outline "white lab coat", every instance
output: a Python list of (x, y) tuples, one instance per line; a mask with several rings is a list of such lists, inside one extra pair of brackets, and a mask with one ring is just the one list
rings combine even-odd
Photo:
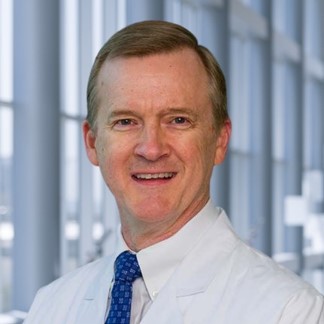
[[(188, 254), (156, 298), (140, 324), (269, 324), (324, 324), (324, 305), (323, 296), (292, 273), (280, 267), (267, 257), (244, 244), (233, 232), (230, 226), (226, 215), (223, 211), (217, 221), (195, 248)], [(112, 270), (115, 256), (96, 261), (81, 268), (61, 278), (38, 292), (25, 324), (104, 324), (110, 283), (113, 276)]]

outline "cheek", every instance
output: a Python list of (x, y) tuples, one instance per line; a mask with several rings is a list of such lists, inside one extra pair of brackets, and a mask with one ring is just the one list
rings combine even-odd
[(209, 174), (212, 170), (214, 166), (214, 162), (215, 152), (216, 143), (214, 139), (209, 137), (205, 138), (206, 139), (201, 139), (197, 146), (196, 159), (198, 166), (201, 169), (199, 170), (208, 176), (209, 176)]
[(97, 158), (99, 163), (99, 166), (102, 172), (108, 168), (111, 164), (111, 159), (113, 146), (111, 144), (109, 138), (106, 134), (99, 134), (97, 138), (95, 145), (97, 154)]
[(102, 166), (103, 163), (106, 158), (106, 151), (107, 151), (105, 142), (101, 136), (97, 138), (95, 147), (96, 147), (97, 158), (99, 163), (99, 166)]
[(125, 168), (127, 160), (129, 149), (123, 145), (120, 140), (116, 139), (111, 136), (102, 136), (96, 143), (96, 147), (99, 164), (101, 171), (104, 175), (106, 180), (116, 178), (120, 173), (120, 169)]
[(186, 144), (190, 151), (191, 149), (191, 154), (202, 161), (213, 161), (216, 145), (216, 137), (211, 134), (205, 132), (201, 132), (201, 134), (187, 143)]
[(179, 157), (182, 161), (186, 170), (186, 174), (190, 177), (192, 181), (206, 181), (206, 179), (213, 168), (214, 164), (214, 147), (213, 143), (210, 139), (204, 140), (203, 137), (196, 138), (185, 142), (185, 143), (180, 144), (177, 149), (179, 153)]

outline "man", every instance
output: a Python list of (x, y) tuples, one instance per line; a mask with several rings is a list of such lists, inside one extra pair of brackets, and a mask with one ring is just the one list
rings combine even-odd
[(80, 268), (40, 290), (35, 300), (26, 323), (69, 323), (156, 323), (168, 323), (271, 324), (324, 323), (323, 297), (313, 288), (288, 271), (280, 267), (267, 257), (247, 246), (235, 235), (223, 210), (214, 206), (210, 199), (209, 186), (213, 167), (224, 160), (231, 132), (231, 123), (226, 110), (226, 86), (220, 67), (207, 49), (199, 45), (193, 35), (181, 26), (165, 22), (147, 21), (129, 26), (115, 34), (101, 49), (91, 71), (88, 87), (88, 116), (83, 125), (84, 139), (89, 160), (101, 170), (104, 180), (116, 198), (121, 222), (120, 244), (115, 254)]

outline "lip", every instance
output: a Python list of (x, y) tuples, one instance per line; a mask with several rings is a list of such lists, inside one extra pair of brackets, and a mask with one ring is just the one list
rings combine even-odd
[(163, 183), (167, 182), (171, 180), (176, 176), (176, 172), (138, 172), (132, 174), (132, 179), (140, 183), (152, 184), (155, 183)]

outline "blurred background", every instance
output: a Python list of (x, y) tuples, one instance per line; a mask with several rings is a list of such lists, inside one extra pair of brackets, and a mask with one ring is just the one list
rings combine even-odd
[(60, 0), (0, 0), (0, 313), (8, 319), (2, 323), (14, 323), (28, 310), (37, 290), (64, 273), (114, 250), (118, 220), (114, 199), (103, 183), (98, 170), (90, 165), (84, 151), (81, 135), (81, 123), (86, 113), (86, 87), (88, 75), (96, 53), (105, 41), (116, 31), (130, 23), (146, 19), (167, 20), (181, 24), (193, 32), (202, 44), (208, 47), (216, 56), (227, 78), (229, 110), (233, 125), (233, 134), (226, 162), (214, 171), (212, 182), (212, 198), (227, 211), (237, 232), (246, 241), (303, 277), (324, 293), (324, 195), (323, 191), (324, 113), (324, 0)]

